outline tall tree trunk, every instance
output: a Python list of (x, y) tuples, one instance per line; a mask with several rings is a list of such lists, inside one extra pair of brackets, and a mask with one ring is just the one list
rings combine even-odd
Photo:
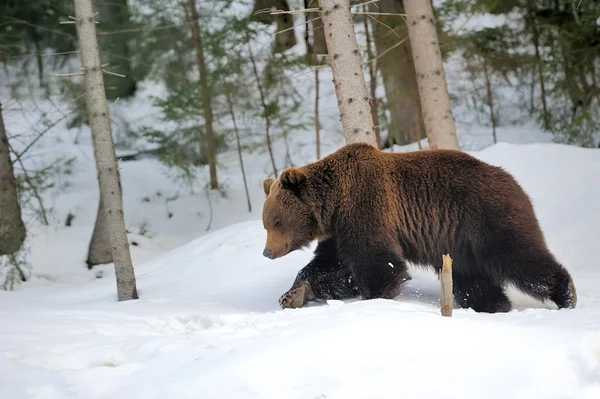
[(96, 30), (91, 0), (74, 0), (77, 34), (79, 42), (82, 66), (86, 91), (85, 95), (87, 114), (92, 134), (92, 140), (101, 195), (104, 204), (106, 221), (111, 244), (116, 276), (118, 301), (129, 300), (138, 298), (135, 275), (130, 253), (128, 239), (124, 221), (124, 216), (117, 161), (114, 148), (105, 91), (101, 62), (96, 35)]
[(266, 132), (266, 141), (267, 147), (274, 172), (274, 176), (278, 176), (278, 171), (277, 169), (271, 142), (270, 131), (271, 118), (270, 117), (265, 95), (258, 71), (250, 43), (247, 43), (249, 54), (250, 59), (252, 64), (253, 73), (257, 82), (257, 86), (259, 91), (261, 102), (263, 109), (263, 113), (266, 125), (265, 134)]
[(113, 262), (110, 238), (107, 222), (105, 215), (104, 200), (102, 192), (100, 190), (99, 198), (99, 202), (95, 224), (93, 232), (88, 249), (88, 256), (86, 262), (88, 269), (92, 269), (95, 265), (106, 264)]
[[(316, 157), (317, 160), (321, 158), (320, 120), (319, 111), (320, 80), (319, 75), (319, 55), (327, 54), (327, 48), (324, 35), (323, 24), (318, 12), (306, 13), (306, 26), (305, 39), (307, 47), (308, 56), (313, 60), (315, 67), (315, 104), (314, 108), (315, 116), (315, 129)], [(305, 9), (312, 8), (319, 8), (318, 0), (304, 0), (304, 5)], [(309, 19), (312, 27), (312, 44), (309, 40)]]
[(365, 79), (363, 72), (350, 9), (349, 0), (319, 0), (326, 42), (331, 64), (336, 95), (338, 102), (338, 106), (346, 143), (364, 142), (378, 148), (374, 128), (374, 123), (371, 112), (371, 102), (367, 91)]
[(527, 8), (532, 36), (535, 52), (535, 60), (540, 82), (541, 98), (542, 104), (544, 128), (549, 128), (549, 118), (546, 99), (546, 95), (544, 71), (540, 50), (539, 33), (537, 22), (536, 11), (537, 13), (536, 5), (534, 0), (527, 0)]
[[(317, 160), (321, 158), (320, 143), (320, 128), (319, 105), (319, 68), (315, 68), (315, 122), (316, 146), (316, 158)], [(316, 61), (316, 56), (315, 59)]]
[(486, 86), (486, 90), (487, 104), (490, 110), (490, 118), (492, 126), (492, 130), (494, 143), (497, 143), (496, 128), (497, 123), (494, 109), (493, 92), (490, 78), (490, 74), (486, 59), (482, 57), (483, 62), (484, 74)]
[(213, 126), (212, 93), (212, 86), (208, 76), (204, 58), (203, 48), (198, 19), (198, 14), (196, 8), (195, 0), (189, 0), (188, 3), (190, 10), (192, 35), (196, 52), (198, 68), (200, 75), (200, 80), (205, 122), (205, 130), (206, 150), (210, 174), (210, 185), (211, 189), (218, 189), (218, 184), (216, 166), (216, 153)]
[(260, 10), (275, 8), (276, 10), (289, 11), (290, 9), (287, 0), (254, 0), (254, 7), (251, 16), (251, 20), (263, 23), (269, 25), (276, 21), (277, 25), (276, 31), (279, 32), (275, 37), (275, 42), (273, 46), (273, 53), (279, 53), (284, 52), (296, 45), (297, 41), (296, 40), (295, 31), (293, 28), (293, 16), (290, 14), (271, 14), (267, 12), (256, 14), (254, 13)]
[[(382, 76), (391, 117), (390, 134), (396, 144), (403, 145), (413, 142), (423, 135), (424, 127), (421, 110), (420, 99), (410, 43), (408, 36), (408, 28), (404, 19), (398, 15), (378, 15), (374, 16), (380, 23), (373, 24), (374, 38), (377, 54), (383, 54), (378, 63)], [(401, 14), (405, 13), (401, 0), (384, 0), (369, 5), (371, 12), (377, 12), (395, 14)]]
[[(306, 13), (306, 21), (311, 20), (312, 30), (312, 43), (307, 46), (309, 51), (316, 55), (320, 55), (328, 53), (323, 26), (323, 22), (319, 15), (321, 15), (317, 12)], [(304, 0), (304, 4), (306, 9), (311, 8), (319, 8), (319, 0)]]
[[(131, 57), (129, 45), (130, 36), (127, 34), (114, 34), (104, 35), (100, 34), (98, 39), (101, 51), (102, 64), (110, 63), (107, 69), (125, 76), (125, 78), (113, 75), (105, 75), (105, 82), (106, 95), (108, 100), (115, 100), (118, 98), (127, 98), (133, 96), (137, 89), (137, 81), (132, 77)], [(93, 0), (93, 7), (98, 12), (97, 19), (102, 30), (108, 32), (124, 29), (128, 28), (131, 15), (127, 0)]]
[(437, 33), (432, 7), (430, 0), (403, 0), (407, 16), (411, 47), (414, 57), (414, 62), (418, 85), (424, 122), (430, 148), (460, 149), (457, 137), (454, 118), (450, 101)]
[(243, 180), (248, 206), (248, 211), (252, 213), (252, 209), (251, 202), (247, 182), (244, 166), (240, 138), (235, 115), (233, 103), (231, 99), (231, 93), (227, 90), (226, 97), (228, 106), (232, 120), (234, 129), (235, 139), (236, 137), (237, 148)]
[(5, 129), (2, 113), (2, 108), (0, 103), (0, 255), (9, 255), (18, 251), (24, 242), (26, 237), (26, 229), (22, 218), (16, 181), (10, 153), (8, 138)]
[[(378, 100), (376, 94), (377, 83), (376, 78), (376, 61), (374, 60), (368, 63), (370, 90), (370, 94), (372, 102), (371, 107), (371, 111), (374, 124), (375, 134), (378, 147), (380, 149), (382, 148), (382, 144), (380, 132), (378, 106)], [(366, 14), (363, 19), (366, 37), (366, 43), (368, 59), (373, 60), (373, 52), (371, 48), (371, 38), (369, 30), (369, 26)], [(363, 6), (363, 11), (366, 12), (366, 6)]]

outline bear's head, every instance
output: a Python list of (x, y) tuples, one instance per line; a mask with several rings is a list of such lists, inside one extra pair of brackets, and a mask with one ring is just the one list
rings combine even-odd
[(307, 175), (299, 169), (290, 168), (283, 171), (279, 179), (268, 178), (263, 181), (263, 189), (266, 195), (262, 216), (263, 225), (267, 232), (267, 239), (263, 255), (270, 259), (275, 259), (286, 255), (293, 251), (307, 246), (318, 237), (318, 224), (313, 214), (313, 210), (305, 201), (308, 179)]

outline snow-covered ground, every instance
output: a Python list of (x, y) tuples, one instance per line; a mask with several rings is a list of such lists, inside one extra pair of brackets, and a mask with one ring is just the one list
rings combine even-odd
[[(155, 237), (129, 236), (139, 244), (132, 247), (141, 300), (117, 304), (112, 267), (101, 267), (105, 277), (98, 279), (83, 266), (97, 200), (92, 166), (73, 175), (67, 191), (55, 199), (56, 212), (79, 209), (73, 227), (35, 228), (30, 245), (34, 279), (13, 292), (0, 292), (0, 398), (9, 398), (282, 398), (460, 398), (594, 399), (600, 397), (600, 274), (596, 259), (600, 220), (599, 151), (545, 143), (523, 145), (502, 143), (471, 153), (514, 174), (531, 196), (551, 249), (573, 274), (580, 300), (576, 309), (557, 311), (553, 305), (539, 303), (511, 291), (517, 309), (507, 314), (478, 314), (469, 310), (455, 310), (452, 319), (439, 316), (438, 282), (432, 273), (416, 270), (403, 295), (395, 300), (331, 302), (296, 310), (281, 310), (276, 299), (290, 287), (296, 272), (310, 259), (310, 251), (294, 253), (274, 262), (262, 257), (265, 235), (261, 224), (263, 156), (248, 157), (253, 213), (247, 213), (234, 154), (223, 154), (219, 160), (231, 167), (225, 178), (231, 181), (231, 196), (214, 205), (213, 230), (227, 226), (201, 237), (208, 221), (200, 193), (171, 203), (172, 218), (168, 220), (163, 199), (175, 188), (154, 160), (121, 163), (127, 221), (147, 219)], [(308, 159), (311, 147), (301, 147)]]
[[(24, 162), (27, 167), (40, 167), (59, 157), (75, 157), (73, 172), (56, 175), (56, 187), (42, 197), (49, 210), (50, 227), (28, 217), (27, 259), (32, 264), (31, 279), (10, 292), (0, 291), (0, 399), (109, 398), (356, 398), (599, 399), (600, 395), (600, 277), (596, 251), (600, 236), (600, 151), (550, 143), (551, 137), (528, 125), (498, 128), (499, 144), (493, 145), (490, 128), (473, 124), (469, 114), (456, 110), (461, 147), (491, 164), (503, 166), (514, 175), (531, 197), (551, 249), (572, 273), (578, 292), (578, 308), (558, 311), (553, 304), (539, 303), (511, 289), (515, 310), (506, 314), (479, 314), (469, 310), (455, 310), (451, 319), (439, 315), (439, 284), (433, 273), (416, 269), (403, 294), (395, 300), (333, 301), (294, 310), (281, 310), (277, 298), (289, 288), (298, 270), (310, 260), (312, 251), (296, 252), (273, 262), (261, 256), (266, 235), (260, 219), (264, 197), (260, 183), (270, 172), (270, 161), (265, 153), (244, 154), (253, 211), (248, 212), (236, 151), (219, 154), (219, 181), (225, 186), (226, 198), (213, 193), (208, 201), (201, 176), (193, 192), (181, 187), (158, 161), (150, 158), (120, 163), (125, 211), (140, 300), (117, 303), (112, 264), (88, 271), (84, 263), (99, 200), (89, 130), (71, 131), (61, 121), (39, 141)], [(69, 104), (12, 100), (9, 91), (0, 92), (7, 127), (17, 151), (25, 147), (37, 133), (30, 131), (42, 114), (55, 121)], [(344, 144), (329, 73), (321, 71), (321, 112), (323, 155)], [(156, 111), (149, 103), (148, 96), (160, 92), (156, 85), (144, 83), (136, 99), (118, 102), (111, 111), (114, 118), (133, 128), (154, 122)], [(297, 165), (314, 160), (313, 132), (306, 131), (289, 138), (292, 161)], [(312, 74), (296, 78), (307, 98), (312, 99)], [(286, 165), (283, 142), (274, 143), (280, 171)], [(460, 72), (447, 69), (450, 86), (460, 82)], [(312, 102), (306, 102), (305, 116), (312, 116)], [(70, 227), (64, 225), (69, 212), (75, 216)], [(394, 151), (415, 150), (414, 144)]]

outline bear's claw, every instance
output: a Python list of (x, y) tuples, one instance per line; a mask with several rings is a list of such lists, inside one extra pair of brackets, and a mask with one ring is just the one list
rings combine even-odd
[(291, 289), (281, 296), (279, 300), (280, 306), (283, 308), (300, 308), (304, 306), (309, 300), (310, 287), (307, 282), (302, 281), (298, 287)]

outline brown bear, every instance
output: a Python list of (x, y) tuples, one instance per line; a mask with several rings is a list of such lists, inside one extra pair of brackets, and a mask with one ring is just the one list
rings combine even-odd
[(549, 251), (529, 197), (510, 174), (501, 168), (490, 165), (462, 151), (450, 150), (429, 150), (404, 153), (386, 153), (366, 144), (356, 143), (347, 145), (321, 160), (301, 167), (285, 169), (278, 179), (264, 179), (263, 186), (266, 196), (262, 217), (267, 239), (263, 255), (274, 260), (317, 241), (314, 259), (299, 272), (290, 290), (279, 299), (282, 307), (300, 307), (312, 300), (345, 299), (354, 297), (391, 299), (398, 295), (404, 282), (411, 279), (406, 262), (440, 271), (443, 253), (453, 257), (453, 289), (456, 306), (489, 313), (510, 311), (511, 304), (503, 289), (508, 282), (538, 300), (551, 300), (560, 308), (575, 308), (576, 291), (570, 274)]

